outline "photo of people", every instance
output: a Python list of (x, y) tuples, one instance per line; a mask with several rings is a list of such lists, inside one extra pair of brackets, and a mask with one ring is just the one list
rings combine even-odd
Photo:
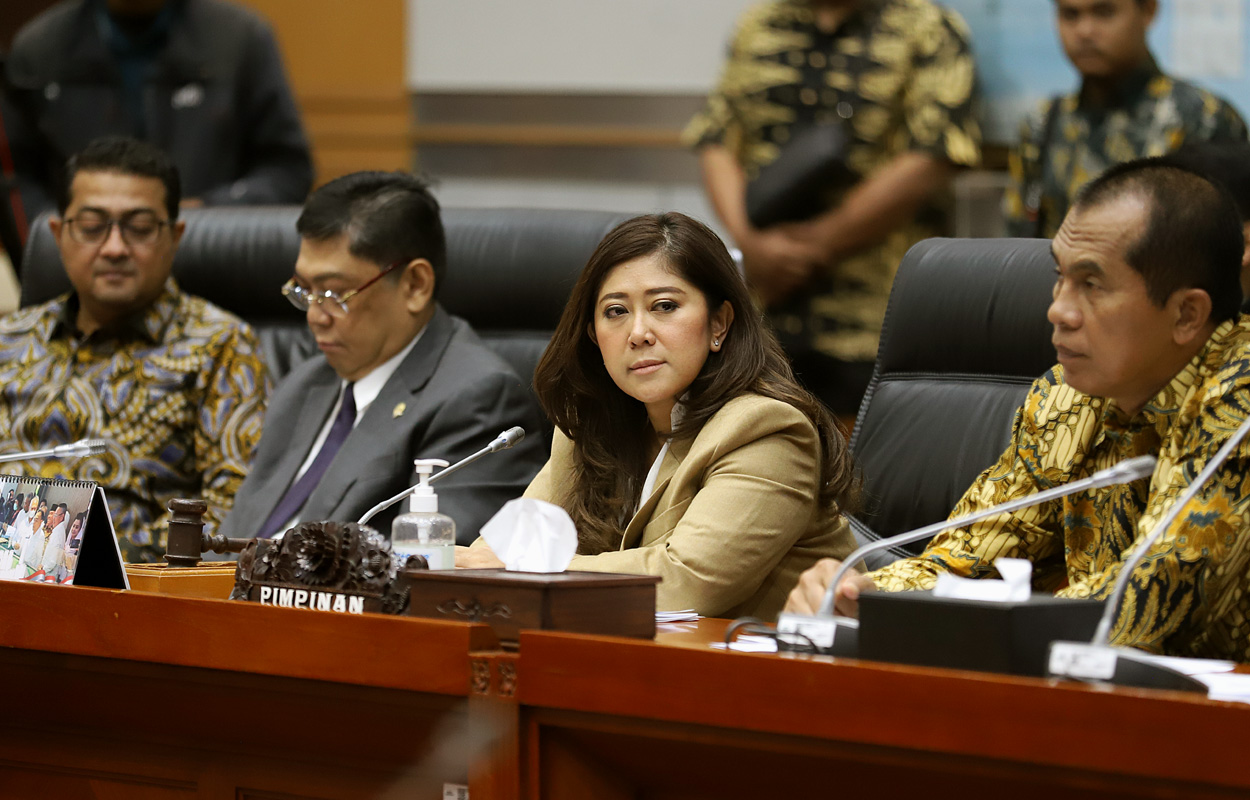
[(78, 553), (94, 489), (94, 485), (11, 476), (0, 476), (0, 580), (22, 580), (66, 584), (72, 583)]

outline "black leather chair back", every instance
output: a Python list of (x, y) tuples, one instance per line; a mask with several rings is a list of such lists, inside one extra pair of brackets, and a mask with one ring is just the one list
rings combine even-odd
[[(931, 239), (915, 245), (902, 260), (893, 286), (873, 375), (858, 414), (850, 446), (865, 479), (865, 509), (851, 521), (861, 542), (913, 530), (946, 517), (975, 478), (996, 460), (1009, 443), (1012, 420), (1031, 383), (1055, 363), (1047, 315), (1054, 279), (1048, 239)], [(907, 554), (901, 549), (871, 567)], [(907, 549), (919, 553), (924, 542)]]
[(19, 276), (23, 252), (22, 242), (24, 235), (18, 223), (20, 216), (25, 222), (25, 215), (13, 206), (21, 204), (15, 176), (11, 168), (12, 163), (8, 143), (11, 139), (12, 121), (6, 127), (6, 118), (11, 120), (16, 114), (7, 91), (6, 70), (6, 53), (0, 48), (0, 138), (0, 150), (6, 157), (0, 161), (0, 246), (8, 256), (15, 271)]
[(465, 318), (491, 347), (529, 382), (560, 318), (574, 284), (595, 248), (610, 230), (635, 215), (605, 212), (537, 209), (443, 209), (449, 265), (438, 299), (450, 312)]
[[(465, 318), (500, 355), (528, 381), (555, 327), (576, 278), (603, 235), (630, 215), (589, 211), (525, 209), (452, 209), (442, 210), (448, 245), (448, 266), (438, 299), (450, 312)], [(317, 350), (302, 315), (280, 294), (280, 287), (290, 278), (300, 245), (295, 223), (301, 208), (294, 206), (192, 209), (182, 215), (188, 225), (172, 270), (181, 287), (238, 315), (257, 330), (275, 381)], [(22, 306), (45, 302), (70, 288), (44, 215), (32, 227), (25, 254), (21, 298)]]

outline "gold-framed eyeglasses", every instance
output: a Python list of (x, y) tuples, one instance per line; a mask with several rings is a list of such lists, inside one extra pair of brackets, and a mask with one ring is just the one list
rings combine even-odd
[(314, 303), (332, 317), (341, 318), (349, 313), (347, 303), (353, 298), (397, 268), (408, 263), (408, 260), (400, 260), (391, 264), (361, 286), (341, 295), (332, 291), (318, 291), (306, 288), (299, 284), (294, 276), (283, 285), (281, 292), (295, 308), (306, 312)]
[(123, 241), (130, 246), (150, 246), (157, 240), (163, 228), (170, 224), (169, 220), (159, 218), (154, 212), (141, 209), (124, 214), (117, 220), (103, 213), (86, 210), (64, 220), (72, 239), (80, 244), (93, 246), (100, 245), (108, 239), (114, 226), (118, 228)]

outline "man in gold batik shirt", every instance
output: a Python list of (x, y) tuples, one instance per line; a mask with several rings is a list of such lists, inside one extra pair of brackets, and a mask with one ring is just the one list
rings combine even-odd
[(96, 481), (104, 487), (124, 558), (127, 562), (156, 561), (164, 555), (169, 499), (200, 496), (208, 502), (207, 527), (213, 530), (230, 508), (260, 437), (269, 380), (255, 335), (242, 321), (202, 299), (182, 293), (169, 275), (185, 223), (178, 220), (179, 182), (173, 162), (155, 147), (129, 139), (98, 139), (70, 161), (58, 215), (50, 221), (73, 291), (43, 305), (23, 309), (0, 320), (0, 452), (14, 452), (45, 448), (86, 438), (105, 440), (106, 452), (90, 457), (25, 462), (13, 465), (13, 473)]
[[(942, 196), (957, 168), (979, 164), (980, 131), (976, 117), (975, 71), (965, 25), (957, 15), (928, 0), (784, 0), (752, 6), (740, 19), (720, 82), (684, 134), (687, 143), (698, 149), (707, 192), (720, 219), (743, 254), (747, 277), (765, 305), (803, 381), (841, 414), (854, 413), (870, 375), (889, 292), (899, 261), (913, 243), (943, 231)], [(790, 141), (815, 126), (840, 126), (848, 138), (844, 159), (854, 185), (828, 186), (826, 212), (807, 220), (755, 228), (746, 217), (745, 191), (762, 167), (777, 159)]]
[(1083, 80), (1077, 92), (1048, 99), (1022, 122), (1019, 145), (1009, 158), (1011, 181), (1005, 196), (1008, 236), (1053, 238), (1078, 190), (1110, 166), (1138, 158), (1163, 155), (1191, 142), (1245, 142), (1248, 129), (1236, 110), (1225, 100), (1195, 85), (1163, 73), (1148, 50), (1147, 31), (1157, 12), (1157, 0), (1055, 0), (1058, 33), (1067, 57)]
[[(1021, 556), (1034, 562), (1034, 588), (1072, 597), (1107, 597), (1134, 542), (1149, 535), (1162, 516), (1250, 413), (1250, 318), (1240, 317), (1241, 222), (1230, 200), (1206, 180), (1162, 161), (1146, 160), (1112, 168), (1082, 191), (1053, 241), (1057, 278), (1049, 314), (1060, 364), (1036, 382), (1015, 419), (1013, 441), (998, 462), (980, 476), (951, 513), (954, 517), (1076, 480), (1130, 457), (1151, 454), (1159, 460), (1151, 478), (1081, 493), (938, 535), (919, 557), (901, 560), (867, 575), (852, 574), (837, 590), (837, 608), (854, 615), (860, 591), (931, 588), (942, 571), (972, 578), (993, 576), (996, 558)], [(1250, 518), (1250, 444), (1243, 442), (1135, 569), (1112, 634), (1113, 643), (1167, 654), (1250, 660), (1250, 542), (1244, 530)], [(810, 613), (818, 605), (837, 562), (825, 561), (806, 572), (790, 597), (789, 610)]]

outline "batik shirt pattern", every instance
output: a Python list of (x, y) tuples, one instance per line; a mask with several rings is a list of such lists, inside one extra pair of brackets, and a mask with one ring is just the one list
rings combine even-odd
[[(1012, 443), (994, 466), (979, 476), (951, 514), (958, 516), (1092, 475), (1127, 458), (1152, 454), (1159, 460), (1151, 478), (1080, 493), (939, 535), (920, 556), (899, 561), (869, 575), (879, 588), (891, 591), (931, 588), (941, 572), (976, 578), (995, 576), (994, 560), (1001, 557), (1027, 558), (1034, 563), (1034, 588), (1069, 597), (1107, 597), (1133, 544), (1151, 533), (1167, 510), (1250, 413), (1250, 317), (1222, 323), (1200, 353), (1140, 411), (1130, 418), (1112, 401), (1082, 394), (1064, 383), (1060, 365), (1034, 383), (1014, 422)], [(1112, 634), (1114, 643), (1178, 655), (1250, 660), (1250, 597), (1247, 593), (1250, 563), (1250, 443), (1243, 441), (1134, 571)]]
[[(1046, 101), (1022, 122), (1019, 146), (1009, 155), (1010, 184), (1004, 200), (1009, 235), (1052, 238), (1080, 189), (1111, 166), (1139, 158), (1165, 155), (1186, 143), (1246, 141), (1247, 126), (1232, 106), (1212, 93), (1166, 75), (1152, 62), (1126, 80), (1115, 99), (1103, 107), (1084, 101), (1082, 91)], [(1056, 102), (1055, 120), (1047, 136), (1047, 118)]]
[[(795, 130), (842, 120), (850, 139), (845, 160), (859, 176), (868, 176), (905, 152), (924, 152), (958, 165), (973, 166), (979, 163), (981, 134), (976, 115), (976, 75), (965, 24), (957, 15), (926, 0), (865, 0), (834, 33), (821, 32), (806, 1), (787, 0), (754, 6), (740, 19), (720, 82), (684, 133), (688, 145), (722, 144), (734, 154), (749, 178), (777, 157)], [(916, 221), (899, 227), (881, 243), (838, 262), (801, 294), (800, 303), (772, 317), (784, 334), (807, 335), (816, 349), (846, 361), (873, 361), (889, 292), (899, 261), (914, 242), (941, 232), (942, 210), (935, 206), (922, 212)], [(840, 203), (841, 193), (833, 191), (829, 206)]]
[(213, 531), (229, 509), (260, 437), (269, 379), (254, 332), (237, 318), (201, 299), (182, 293), (171, 278), (152, 307), (114, 328), (83, 337), (76, 330), (77, 300), (71, 295), (0, 318), (0, 452), (33, 450), (95, 437), (108, 442), (104, 454), (82, 458), (20, 462), (7, 465), (11, 473), (96, 481), (104, 487), (124, 558), (129, 562), (154, 561), (163, 558), (168, 526), (168, 501), (180, 497), (202, 497), (207, 503), (206, 530)]

